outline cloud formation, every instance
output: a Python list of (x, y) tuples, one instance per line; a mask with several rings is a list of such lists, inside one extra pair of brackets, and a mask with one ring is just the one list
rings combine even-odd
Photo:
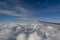
[[(25, 40), (26, 39), (27, 40), (31, 40), (29, 39), (34, 40), (41, 40), (39, 39), (44, 40), (59, 40), (60, 38), (60, 34), (59, 36), (60, 32), (57, 28), (56, 30), (53, 26), (45, 26), (45, 25), (40, 23), (34, 24), (35, 23), (30, 24), (26, 23), (28, 24), (24, 23), (26, 24), (15, 24), (12, 23), (8, 24), (0, 24), (0, 40)], [(22, 35), (23, 35), (23, 36), (22, 37)], [(52, 37), (53, 37), (53, 38), (52, 39)], [(24, 39), (22, 39), (22, 38), (23, 38)]]
[[(55, 1), (54, 0), (30, 0), (28, 1), (28, 0), (0, 0), (0, 14), (4, 14), (4, 15), (17, 16), (18, 17), (18, 19), (21, 19), (21, 20), (36, 20), (36, 19), (38, 20), (39, 19), (41, 18), (41, 14), (47, 14), (47, 13), (52, 13), (60, 10), (60, 5), (59, 5), (60, 4), (58, 0), (55, 0)], [(58, 5), (57, 5), (58, 4)]]

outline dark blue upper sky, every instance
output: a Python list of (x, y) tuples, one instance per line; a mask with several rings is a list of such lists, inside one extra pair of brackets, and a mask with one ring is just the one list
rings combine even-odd
[(60, 24), (60, 0), (0, 0), (0, 23), (18, 23), (27, 22), (40, 21), (44, 21), (55, 22), (59, 22)]

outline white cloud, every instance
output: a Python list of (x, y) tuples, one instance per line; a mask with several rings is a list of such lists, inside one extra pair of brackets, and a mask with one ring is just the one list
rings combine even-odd
[(22, 12), (20, 14), (26, 15), (30, 15), (33, 14), (33, 11), (27, 9), (23, 7), (16, 6), (16, 10), (17, 9)]
[[(19, 6), (15, 7), (16, 11), (6, 10), (0, 10), (0, 14), (7, 14), (5, 15), (16, 16), (21, 17), (23, 18), (17, 18), (19, 19), (26, 20), (30, 20), (29, 16), (30, 18), (30, 15), (35, 14), (33, 12), (26, 9), (22, 7), (17, 7)], [(19, 10), (19, 14), (18, 12)]]
[[(37, 24), (27, 24), (26, 23), (21, 25), (21, 24), (18, 24), (18, 25), (17, 24), (7, 24), (7, 27), (4, 26), (0, 29), (0, 40), (10, 40), (10, 39), (15, 39), (16, 38), (17, 40), (19, 40), (23, 38), (23, 40), (26, 39), (30, 40), (31, 39), (31, 40), (37, 40), (37, 39), (40, 40), (40, 38), (43, 39), (43, 40), (46, 39), (46, 40), (49, 40), (50, 39), (50, 40), (53, 40), (53, 39), (58, 38), (56, 40), (58, 39), (59, 40), (60, 39), (60, 31), (56, 29), (53, 28), (47, 28), (51, 26), (44, 26), (44, 24), (38, 24), (38, 23)], [(27, 34), (25, 32), (30, 33), (29, 35), (29, 38), (26, 38), (27, 37)], [(25, 30), (25, 29), (29, 29), (29, 32), (28, 32), (28, 30)], [(23, 29), (24, 31), (22, 31)], [(30, 32), (32, 32), (31, 34)], [(22, 34), (24, 35), (22, 36)], [(15, 29), (16, 28), (16, 30)], [(30, 29), (32, 29), (30, 30)], [(15, 34), (17, 34), (15, 35)], [(32, 38), (32, 37), (34, 37)], [(54, 37), (52, 38), (52, 37)], [(15, 26), (16, 25), (16, 26)], [(12, 26), (12, 27), (11, 26)], [(34, 28), (35, 27), (35, 28)], [(22, 33), (21, 33), (22, 32)], [(18, 34), (18, 35), (17, 35)], [(26, 34), (26, 35), (25, 35)], [(22, 36), (22, 37), (21, 36)]]
[(14, 16), (22, 16), (23, 18), (23, 15), (19, 14), (21, 15), (15, 13), (17, 12), (14, 11), (4, 10), (0, 10), (0, 14), (4, 14)]
[[(30, 20), (35, 19), (30, 16), (33, 15), (40, 13), (44, 13), (51, 12), (60, 11), (59, 7), (60, 9), (60, 6), (52, 7), (48, 7), (45, 9), (41, 9), (38, 11), (35, 10), (34, 12), (32, 9), (32, 11), (23, 7), (22, 7), (18, 5), (16, 5), (14, 9), (17, 11), (6, 10), (2, 9), (1, 11), (0, 9), (0, 14), (4, 14), (14, 16), (23, 17), (21, 18), (17, 18), (19, 19), (26, 20)], [(18, 11), (20, 12), (17, 12)], [(30, 19), (30, 17), (31, 17), (31, 18)]]

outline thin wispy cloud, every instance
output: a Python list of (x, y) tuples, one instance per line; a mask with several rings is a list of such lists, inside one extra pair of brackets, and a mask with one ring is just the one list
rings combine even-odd
[[(54, 0), (56, 1), (52, 0), (1, 0), (0, 3), (0, 14), (6, 15), (10, 15), (8, 16), (13, 17), (11, 16), (16, 17), (17, 20), (40, 20), (41, 18), (44, 19), (45, 21), (45, 19), (44, 14), (46, 17), (46, 14), (50, 14), (50, 15), (54, 13), (55, 12), (60, 11), (60, 5), (58, 4), (60, 4), (59, 0)], [(44, 18), (43, 18), (43, 17), (44, 17)]]
[(4, 14), (14, 16), (21, 16), (23, 15), (14, 14), (17, 12), (5, 10), (0, 10), (0, 14)]
[[(25, 20), (30, 19), (26, 17), (29, 17), (34, 12), (28, 11), (28, 10), (23, 8), (23, 7), (18, 7), (16, 8), (18, 11), (11, 11), (11, 10), (0, 10), (0, 14), (10, 15), (10, 16), (16, 16), (19, 17), (18, 19), (20, 18), (20, 19)], [(18, 14), (17, 12), (19, 12)], [(22, 18), (20, 18), (21, 16)], [(19, 11), (20, 11), (20, 12)]]

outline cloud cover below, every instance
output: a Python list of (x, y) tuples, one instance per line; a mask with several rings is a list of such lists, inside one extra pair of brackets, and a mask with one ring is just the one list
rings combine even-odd
[[(50, 26), (44, 26), (44, 25), (39, 23), (35, 24), (34, 23), (30, 24), (26, 23), (28, 24), (24, 23), (26, 24), (19, 24), (12, 23), (8, 24), (0, 24), (0, 40), (59, 40), (60, 38), (60, 33), (59, 35), (60, 31), (59, 30), (54, 28)], [(22, 37), (22, 35), (23, 35), (23, 36)]]

